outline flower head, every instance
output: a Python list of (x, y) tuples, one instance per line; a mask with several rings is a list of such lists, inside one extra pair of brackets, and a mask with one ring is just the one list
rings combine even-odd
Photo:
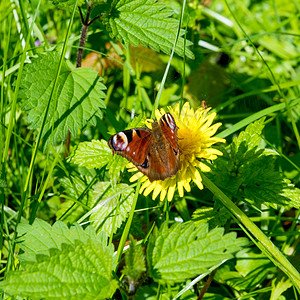
[[(211, 169), (200, 160), (204, 159), (211, 160), (217, 159), (217, 155), (222, 155), (222, 152), (210, 147), (217, 142), (225, 142), (225, 140), (213, 136), (217, 130), (221, 125), (221, 123), (212, 124), (217, 113), (208, 114), (210, 108), (205, 109), (202, 107), (195, 110), (186, 101), (180, 113), (179, 103), (174, 108), (168, 107), (169, 111), (172, 115), (178, 127), (177, 135), (180, 154), (181, 169), (173, 176), (164, 180), (158, 180), (151, 182), (148, 177), (139, 172), (132, 176), (129, 180), (132, 182), (142, 177), (142, 184), (140, 192), (146, 196), (153, 192), (152, 196), (153, 200), (160, 194), (160, 200), (163, 201), (167, 195), (168, 201), (171, 201), (177, 186), (179, 197), (184, 197), (184, 190), (189, 193), (191, 189), (190, 182), (192, 181), (197, 185), (199, 189), (203, 189), (202, 179), (200, 174), (198, 168), (202, 171), (207, 172)], [(155, 111), (156, 118), (160, 119), (166, 112), (162, 109)], [(130, 171), (135, 171), (138, 169), (132, 164), (129, 165)]]

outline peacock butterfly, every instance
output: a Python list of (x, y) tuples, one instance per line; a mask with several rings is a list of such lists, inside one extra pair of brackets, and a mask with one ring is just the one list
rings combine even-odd
[(120, 132), (110, 137), (108, 144), (113, 152), (124, 157), (135, 165), (138, 169), (141, 172), (147, 176), (151, 182), (155, 180), (163, 180), (176, 174), (180, 168), (180, 154), (177, 142), (177, 130), (178, 128), (173, 117), (170, 113), (165, 113), (158, 122), (154, 121), (152, 124), (152, 130), (146, 127), (136, 128)]

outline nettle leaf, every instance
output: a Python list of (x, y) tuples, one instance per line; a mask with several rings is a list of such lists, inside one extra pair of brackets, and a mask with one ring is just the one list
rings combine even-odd
[(265, 204), (272, 207), (277, 208), (277, 205), (300, 208), (300, 190), (295, 187), (290, 181), (283, 178), (280, 172), (275, 170), (275, 158), (272, 156), (262, 156), (248, 165), (241, 167), (241, 175), (244, 179), (241, 189), (244, 197), (253, 204), (260, 206), (260, 204)]
[(247, 149), (249, 150), (258, 146), (261, 140), (261, 136), (260, 136), (264, 127), (264, 124), (265, 118), (262, 118), (250, 124), (246, 127), (245, 131), (242, 131), (239, 135), (239, 136), (234, 138), (232, 144), (235, 148), (236, 149), (238, 149), (240, 145), (246, 143), (247, 145)]
[(214, 181), (216, 185), (229, 195), (237, 195), (238, 190), (242, 183), (242, 179), (238, 174), (238, 163), (235, 162), (232, 157), (232, 153), (229, 153), (225, 147), (221, 146), (220, 145), (219, 150), (224, 154), (216, 159), (213, 164), (210, 164), (211, 172), (207, 173), (207, 175), (210, 179)]
[(139, 114), (139, 115), (134, 117), (126, 127), (126, 129), (130, 129), (140, 127), (146, 127), (145, 122), (146, 124), (146, 119), (147, 119), (145, 115), (146, 114)]
[(224, 207), (222, 207), (218, 210), (211, 207), (201, 207), (203, 208), (196, 209), (193, 214), (192, 217), (192, 221), (197, 225), (205, 223), (209, 223), (209, 228), (213, 228), (221, 226), (224, 226), (228, 220), (229, 218), (230, 220), (231, 216), (228, 210)]
[(100, 140), (93, 140), (90, 142), (85, 142), (79, 143), (73, 155), (70, 156), (72, 162), (81, 166), (84, 166), (88, 168), (101, 168), (109, 162), (111, 161), (112, 157), (112, 152), (107, 143), (108, 142), (104, 140), (98, 141)]
[[(153, 48), (156, 51), (162, 51), (165, 53), (170, 54), (175, 40), (179, 23), (176, 19), (170, 17), (173, 13), (172, 11), (167, 9), (164, 3), (158, 2), (155, 0), (141, 0), (139, 1), (125, 0), (119, 1), (109, 1), (109, 8), (100, 20), (105, 24), (112, 38), (116, 38), (117, 39), (126, 45), (130, 44), (136, 46), (142, 45)], [(193, 44), (187, 39), (185, 43), (183, 36), (184, 32), (182, 29), (176, 45), (175, 51), (178, 55), (183, 56), (185, 55), (190, 58), (194, 58), (193, 54), (187, 47)]]
[(169, 283), (181, 282), (187, 279), (208, 271), (208, 269), (219, 264), (224, 261), (233, 257), (233, 253), (239, 250), (249, 242), (244, 238), (236, 238), (236, 233), (232, 232), (224, 235), (224, 228), (218, 228), (208, 231), (208, 224), (202, 224), (196, 227), (194, 223), (182, 224), (175, 224), (169, 229), (165, 222), (161, 227), (159, 231), (156, 231), (150, 239), (147, 255), (148, 263), (150, 269), (150, 273), (154, 280), (163, 283)]
[(264, 153), (264, 149), (257, 149), (262, 139), (260, 136), (264, 127), (264, 122), (265, 118), (263, 118), (247, 126), (245, 130), (240, 133), (238, 137), (234, 138), (229, 148), (230, 150), (230, 158), (234, 166), (238, 168), (244, 164), (248, 164), (252, 161), (255, 160)]
[(230, 196), (240, 195), (248, 202), (259, 207), (263, 204), (276, 208), (280, 206), (300, 208), (300, 190), (287, 180), (283, 178), (282, 174), (276, 170), (275, 165), (276, 156), (274, 151), (269, 151), (266, 149), (258, 149), (261, 139), (260, 134), (262, 133), (264, 118), (248, 126), (245, 131), (240, 133), (238, 137), (234, 139), (232, 143), (227, 150), (223, 148), (223, 156), (218, 159), (211, 167), (212, 171), (208, 176), (213, 179), (216, 184)]
[(108, 175), (111, 180), (113, 183), (113, 185), (116, 185), (118, 179), (123, 171), (125, 167), (128, 163), (128, 160), (118, 155), (114, 155), (110, 162), (108, 164), (106, 168), (108, 171)]
[(117, 228), (121, 226), (122, 222), (125, 221), (131, 208), (133, 200), (134, 194), (134, 189), (125, 184), (119, 184), (113, 187), (112, 187), (110, 182), (99, 182), (93, 186), (93, 191), (91, 195), (91, 202), (90, 206), (93, 207), (91, 217), (90, 215), (90, 220), (97, 231), (100, 227), (102, 232), (103, 231), (110, 235), (116, 232)]
[[(100, 109), (105, 107), (104, 101), (105, 95), (103, 91), (106, 87), (100, 82), (102, 78), (98, 77), (98, 73), (90, 68), (77, 68), (71, 67), (63, 60), (60, 76), (59, 76), (57, 89), (51, 101), (42, 136), (45, 147), (50, 141), (54, 143), (59, 139), (65, 139), (68, 129), (72, 135), (78, 135), (78, 130), (82, 128), (89, 122), (95, 125), (95, 116), (102, 117), (102, 113)], [(22, 109), (27, 112), (26, 120), (30, 124), (30, 128), (36, 130), (40, 130), (44, 114), (53, 86), (60, 58), (60, 54), (56, 52), (48, 52), (43, 54), (39, 54), (37, 58), (33, 58), (31, 63), (25, 65), (21, 80), (19, 97), (23, 98)]]
[(52, 227), (46, 222), (40, 219), (36, 219), (32, 226), (24, 223), (20, 223), (18, 227), (18, 232), (22, 236), (18, 238), (20, 248), (25, 252), (19, 256), (22, 261), (30, 261), (35, 260), (37, 254), (49, 255), (49, 248), (56, 248), (60, 249), (63, 243), (74, 244), (74, 240), (79, 240), (85, 242), (89, 239), (98, 240), (95, 231), (91, 225), (84, 231), (82, 227), (75, 223), (72, 227), (68, 228), (66, 224), (58, 220)]
[(111, 244), (107, 246), (105, 237), (105, 244), (94, 240), (89, 240), (85, 243), (76, 240), (74, 244), (62, 244), (60, 249), (55, 248), (50, 250), (48, 255), (37, 255), (36, 262), (27, 262), (22, 265), (22, 271), (13, 271), (8, 273), (5, 281), (0, 283), (0, 287), (8, 294), (17, 296), (28, 297), (35, 299), (105, 299), (110, 297), (115, 291), (117, 287), (117, 281), (112, 278), (114, 246)]

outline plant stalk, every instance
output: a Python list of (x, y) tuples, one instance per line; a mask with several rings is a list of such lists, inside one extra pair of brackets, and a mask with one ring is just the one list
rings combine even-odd
[[(82, 63), (84, 48), (86, 41), (89, 24), (89, 18), (91, 10), (91, 6), (88, 5), (86, 18), (84, 20), (80, 7), (78, 8), (80, 13), (81, 19), (81, 20), (83, 24), (81, 32), (81, 36), (79, 42), (79, 46), (77, 54), (76, 64), (76, 68), (80, 68)], [(65, 142), (65, 152), (64, 156), (67, 157), (69, 156), (71, 139), (71, 134), (69, 130), (68, 131)]]

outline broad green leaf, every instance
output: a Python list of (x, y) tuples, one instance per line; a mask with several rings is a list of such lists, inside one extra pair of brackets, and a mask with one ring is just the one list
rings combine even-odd
[(165, 222), (161, 227), (159, 231), (156, 231), (150, 239), (150, 247), (148, 247), (147, 257), (151, 275), (155, 281), (162, 283), (169, 283), (180, 282), (205, 272), (210, 268), (219, 264), (224, 261), (233, 257), (233, 253), (238, 251), (243, 246), (247, 244), (247, 240), (243, 238), (236, 238), (236, 233), (231, 233), (224, 235), (224, 228), (219, 228), (208, 231), (208, 224), (202, 224), (196, 227), (194, 223), (182, 224), (175, 224), (169, 229)]
[(79, 143), (74, 153), (71, 157), (71, 161), (76, 164), (90, 168), (101, 168), (109, 162), (111, 161), (112, 157), (112, 152), (107, 143), (108, 142), (104, 140), (98, 141), (100, 140), (93, 140), (90, 142), (85, 142)]
[(132, 203), (134, 195), (134, 190), (125, 184), (119, 184), (113, 187), (111, 186), (110, 182), (97, 182), (93, 187), (93, 191), (91, 195), (91, 201), (90, 206), (93, 207), (91, 217), (90, 215), (90, 220), (97, 231), (101, 228), (101, 231), (105, 232), (109, 235), (116, 232), (116, 231), (126, 219), (131, 208)]
[[(95, 116), (102, 117), (102, 113), (100, 109), (105, 107), (104, 101), (105, 95), (104, 91), (105, 87), (100, 81), (103, 79), (98, 76), (97, 72), (89, 68), (78, 68), (70, 67), (64, 60), (58, 82), (58, 86), (56, 92), (53, 96), (48, 113), (42, 136), (45, 147), (50, 141), (54, 143), (59, 139), (65, 139), (68, 129), (72, 135), (78, 135), (78, 130), (85, 126), (88, 122), (95, 123)], [(22, 77), (19, 96), (23, 99), (22, 107), (27, 113), (27, 119), (31, 129), (40, 130), (45, 111), (53, 86), (60, 58), (60, 54), (56, 52), (48, 52), (43, 54), (39, 54), (37, 58), (32, 58), (32, 63), (25, 65)]]
[(145, 124), (146, 118), (145, 114), (141, 114), (139, 115), (134, 117), (131, 121), (126, 127), (125, 129), (130, 129), (138, 127), (146, 127)]
[(194, 211), (192, 218), (193, 222), (197, 225), (205, 223), (209, 223), (209, 228), (213, 228), (221, 226), (224, 226), (227, 221), (227, 220), (231, 218), (231, 216), (228, 210), (224, 207), (222, 207), (218, 210), (211, 207), (203, 207)]
[(243, 179), (239, 176), (237, 176), (238, 172), (239, 162), (234, 161), (233, 154), (222, 146), (220, 146), (219, 149), (224, 154), (216, 159), (213, 164), (210, 164), (211, 172), (207, 173), (208, 177), (213, 180), (216, 185), (229, 195), (236, 195), (241, 184)]
[[(167, 9), (164, 3), (153, 0), (142, 0), (138, 1), (124, 0), (120, 1), (109, 1), (108, 9), (100, 20), (104, 23), (112, 38), (116, 38), (117, 39), (126, 45), (130, 44), (136, 46), (142, 45), (153, 48), (156, 51), (163, 51), (169, 55), (175, 41), (179, 22), (175, 19), (171, 17), (172, 11)], [(182, 37), (185, 31), (181, 30), (179, 39), (178, 39), (175, 51), (179, 56), (184, 56), (184, 38)], [(187, 47), (192, 44), (190, 41), (186, 40), (186, 44), (185, 53), (187, 57), (194, 58), (193, 54)]]
[(0, 288), (4, 289), (8, 294), (16, 296), (29, 297), (33, 299), (86, 299), (104, 299), (108, 298), (113, 294), (117, 287), (117, 282), (112, 278), (113, 260), (113, 256), (114, 248), (112, 244), (108, 246), (104, 243), (97, 242), (96, 240), (87, 240), (87, 242), (75, 241), (74, 245), (68, 244), (62, 244), (60, 249), (55, 248), (50, 250), (48, 255), (37, 255), (36, 262), (28, 262), (22, 265), (22, 270), (9, 272), (7, 275), (6, 280), (0, 283)]
[(279, 172), (275, 170), (275, 161), (273, 156), (262, 156), (248, 165), (241, 167), (241, 176), (244, 178), (242, 188), (243, 196), (250, 202), (258, 206), (263, 203), (269, 206), (276, 208), (280, 205), (283, 206), (300, 208), (300, 190), (287, 180), (285, 180)]
[(260, 136), (264, 127), (264, 118), (263, 118), (247, 126), (245, 130), (240, 133), (238, 137), (234, 138), (232, 143), (230, 146), (230, 154), (233, 165), (239, 167), (244, 164), (249, 164), (253, 160), (257, 159), (265, 151), (262, 149), (258, 149), (259, 144), (262, 140), (261, 136)]
[(141, 245), (137, 245), (137, 241), (130, 235), (129, 240), (130, 238), (130, 242), (129, 244), (130, 246), (128, 250), (125, 254), (125, 266), (122, 271), (122, 272), (125, 276), (125, 283), (127, 287), (128, 285), (128, 292), (133, 292), (135, 288), (135, 285), (139, 283), (138, 281), (142, 275), (146, 270), (145, 261), (145, 256), (143, 252), (142, 247)]
[(243, 144), (245, 143), (247, 145), (247, 149), (248, 151), (258, 146), (261, 140), (261, 136), (260, 136), (264, 127), (264, 122), (265, 118), (261, 118), (261, 119), (247, 126), (247, 128), (239, 134), (239, 136), (233, 139), (233, 141), (232, 145), (237, 149)]
[(241, 132), (238, 137), (234, 139), (231, 145), (226, 149), (222, 149), (223, 154), (211, 167), (212, 171), (208, 176), (225, 192), (230, 196), (236, 197), (237, 193), (248, 202), (259, 207), (263, 204), (270, 206), (278, 209), (278, 205), (288, 207), (300, 208), (300, 190), (287, 180), (283, 178), (282, 174), (276, 170), (275, 163), (276, 156), (274, 151), (269, 151), (262, 149), (257, 149), (262, 139), (260, 135), (264, 126), (264, 117), (247, 127), (245, 131)]
[(119, 155), (114, 155), (110, 162), (108, 164), (106, 168), (108, 171), (108, 175), (110, 179), (113, 183), (113, 185), (116, 185), (118, 178), (119, 180), (120, 174), (121, 173), (122, 173), (125, 167), (128, 163), (128, 160)]
[(28, 261), (34, 260), (37, 254), (49, 255), (49, 248), (56, 248), (61, 249), (62, 243), (67, 244), (73, 244), (75, 240), (79, 240), (85, 242), (89, 239), (95, 240), (99, 239), (96, 236), (94, 229), (90, 226), (84, 231), (82, 227), (75, 223), (74, 225), (68, 228), (66, 224), (58, 220), (52, 227), (46, 222), (40, 219), (36, 219), (32, 226), (24, 223), (20, 223), (18, 227), (18, 231), (21, 236), (19, 239), (19, 246), (25, 253), (20, 255), (21, 261), (30, 260)]

